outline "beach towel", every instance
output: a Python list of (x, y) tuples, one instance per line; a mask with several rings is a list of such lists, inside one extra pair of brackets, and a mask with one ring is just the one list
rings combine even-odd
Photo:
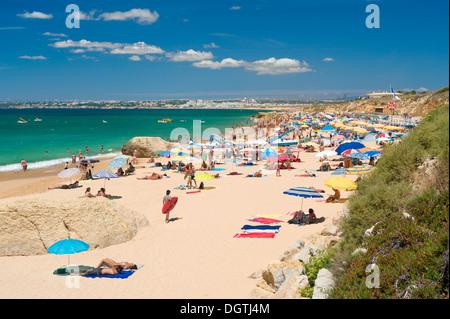
[(249, 221), (258, 222), (264, 224), (280, 223), (282, 221), (280, 220), (275, 219), (260, 217), (256, 218), (254, 218), (249, 220)]
[(295, 211), (291, 212), (287, 212), (285, 215), (289, 216), (293, 216), (295, 213)]
[(224, 168), (214, 168), (213, 171), (223, 171), (227, 169)]
[(253, 233), (241, 234), (237, 233), (233, 238), (273, 238), (275, 237), (275, 233), (272, 233), (260, 232), (258, 233)]
[(318, 199), (320, 200), (316, 200), (316, 202), (326, 202), (326, 199)]
[(257, 226), (249, 225), (244, 225), (241, 229), (242, 231), (247, 233), (262, 232), (272, 232), (274, 233), (279, 232), (279, 229), (281, 226), (260, 225)]
[(142, 265), (136, 265), (137, 267), (137, 269), (129, 269), (123, 270), (119, 273), (115, 275), (83, 275), (83, 277), (90, 278), (114, 278), (125, 279), (129, 277), (133, 274), (138, 270), (144, 266)]

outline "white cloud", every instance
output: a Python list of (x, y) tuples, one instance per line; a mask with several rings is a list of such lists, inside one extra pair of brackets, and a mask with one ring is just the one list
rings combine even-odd
[(26, 12), (22, 14), (17, 14), (17, 16), (24, 18), (45, 19), (49, 19), (53, 18), (53, 15), (51, 14), (46, 14), (41, 12), (33, 11), (32, 13)]
[(87, 14), (81, 11), (76, 13), (75, 16), (75, 17), (78, 16), (78, 19), (81, 20), (95, 20), (94, 16), (95, 10), (93, 10), (88, 14)]
[(69, 48), (73, 47), (86, 48), (95, 48), (110, 49), (114, 49), (122, 46), (125, 45), (121, 43), (101, 42), (93, 42), (83, 39), (79, 41), (68, 40), (55, 42), (55, 43), (49, 45), (58, 48)]
[(170, 61), (176, 62), (180, 62), (191, 61), (191, 62), (196, 61), (209, 60), (214, 58), (213, 54), (210, 52), (201, 52), (190, 49), (186, 51), (168, 52), (166, 55)]
[(266, 60), (261, 60), (253, 62), (248, 63), (245, 67), (246, 70), (253, 71), (257, 72), (258, 75), (267, 74), (276, 75), (290, 73), (296, 73), (311, 72), (312, 70), (309, 66), (305, 61), (301, 62), (295, 59), (284, 58), (278, 59), (272, 57)]
[(329, 57), (327, 57), (323, 59), (323, 61), (328, 62), (334, 61), (334, 59)]
[(42, 34), (48, 36), (62, 37), (66, 37), (68, 36), (62, 33), (54, 33), (46, 32)]
[(42, 56), (33, 56), (23, 55), (25, 56), (21, 56), (17, 58), (23, 59), (38, 60), (43, 60), (47, 59), (46, 57)]
[(239, 10), (242, 8), (239, 6), (233, 6), (229, 9), (232, 10)]
[(130, 56), (128, 59), (132, 61), (141, 61), (141, 58), (137, 55), (132, 55), (134, 56)]
[(151, 24), (157, 21), (159, 17), (159, 15), (156, 11), (152, 12), (148, 9), (131, 9), (130, 11), (124, 12), (119, 11), (107, 13), (109, 12), (101, 13), (98, 17), (106, 21), (118, 21), (133, 20), (137, 19), (137, 23), (142, 24)]
[(204, 44), (203, 47), (206, 48), (219, 48), (219, 46), (214, 43), (209, 43), (211, 44)]
[(101, 47), (88, 47), (90, 48), (82, 49), (81, 48), (75, 49), (71, 49), (70, 52), (79, 54), (77, 53), (92, 52), (101, 52), (105, 51), (105, 49)]
[(193, 66), (200, 68), (220, 69), (230, 67), (244, 67), (245, 70), (257, 72), (258, 75), (267, 74), (276, 75), (290, 73), (298, 73), (309, 72), (313, 71), (305, 61), (301, 62), (295, 59), (284, 58), (280, 59), (271, 58), (266, 60), (261, 60), (253, 62), (249, 62), (241, 60), (237, 60), (228, 58), (219, 62), (215, 61), (202, 61), (194, 63), (193, 62)]
[(217, 61), (205, 60), (198, 62), (193, 63), (193, 66), (200, 68), (204, 68), (217, 69), (233, 67), (239, 67), (243, 66), (248, 62), (246, 62), (242, 60), (235, 60), (231, 58), (226, 58), (219, 62)]
[(112, 53), (110, 54), (136, 54), (140, 55), (149, 54), (160, 54), (164, 53), (164, 50), (156, 46), (152, 45), (148, 45), (143, 42), (139, 42), (131, 45), (127, 45), (121, 48), (116, 48), (110, 52)]
[(155, 61), (156, 59), (156, 57), (155, 56), (145, 55), (144, 54), (144, 58), (150, 61)]

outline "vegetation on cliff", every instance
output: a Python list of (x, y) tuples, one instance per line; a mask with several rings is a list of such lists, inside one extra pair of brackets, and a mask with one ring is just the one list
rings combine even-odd
[[(337, 280), (336, 285), (329, 298), (448, 298), (448, 258), (449, 178), (449, 111), (448, 104), (437, 108), (424, 118), (420, 125), (398, 144), (388, 147), (378, 163), (375, 171), (358, 181), (358, 188), (349, 199), (348, 206), (349, 213), (342, 221), (343, 240), (329, 250), (333, 259), (332, 270)], [(365, 252), (353, 253), (358, 248), (365, 248)], [(376, 273), (372, 270), (376, 265)]]

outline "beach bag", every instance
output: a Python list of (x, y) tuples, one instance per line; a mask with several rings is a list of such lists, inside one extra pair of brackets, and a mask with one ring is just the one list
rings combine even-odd
[(204, 184), (202, 181), (199, 186), (199, 189), (204, 189)]

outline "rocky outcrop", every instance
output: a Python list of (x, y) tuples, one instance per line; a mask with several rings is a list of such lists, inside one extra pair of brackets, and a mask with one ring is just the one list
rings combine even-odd
[(174, 143), (169, 142), (159, 137), (135, 137), (128, 141), (125, 145), (124, 150), (127, 155), (132, 155), (134, 151), (138, 151), (137, 152), (138, 157), (149, 157), (154, 156), (156, 151), (166, 151), (173, 147)]
[(124, 208), (106, 198), (97, 197), (95, 198), (84, 198), (53, 200), (36, 199), (30, 200), (23, 200), (0, 207), (0, 256), (25, 256), (46, 254), (49, 247), (54, 243), (63, 239), (69, 238), (82, 240), (90, 245), (90, 249), (101, 248), (131, 240), (143, 226), (148, 225), (148, 220), (142, 215)]

